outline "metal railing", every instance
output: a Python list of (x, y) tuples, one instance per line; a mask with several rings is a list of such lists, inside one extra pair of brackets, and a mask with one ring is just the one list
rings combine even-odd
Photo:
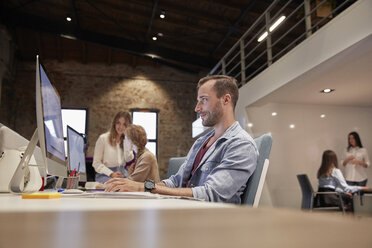
[[(314, 33), (357, 0), (346, 0), (342, 1), (328, 0), (305, 0), (301, 2), (293, 0), (274, 0), (270, 6), (265, 11), (252, 25), (222, 58), (210, 72), (209, 75), (216, 74), (221, 74), (233, 76), (237, 79), (240, 87), (246, 83), (303, 41)], [(270, 27), (279, 17), (285, 15), (285, 20), (274, 29), (270, 31)], [(267, 37), (259, 43), (258, 38), (267, 31)]]

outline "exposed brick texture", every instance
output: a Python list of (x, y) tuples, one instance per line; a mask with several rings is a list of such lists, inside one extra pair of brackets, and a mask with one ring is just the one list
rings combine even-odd
[[(194, 107), (196, 96), (196, 83), (201, 76), (182, 72), (165, 66), (146, 63), (135, 67), (125, 64), (81, 64), (74, 62), (60, 62), (53, 60), (44, 61), (44, 65), (52, 82), (61, 96), (62, 107), (81, 107), (88, 108), (89, 113), (88, 126), (88, 136), (90, 144), (87, 156), (93, 156), (94, 146), (99, 135), (108, 129), (115, 113), (121, 110), (128, 110), (132, 108), (147, 108), (159, 110), (158, 137), (158, 161), (161, 175), (163, 179), (166, 175), (169, 158), (175, 156), (185, 156), (193, 142), (191, 135), (191, 124), (195, 119)], [(35, 100), (35, 63), (29, 62), (18, 62), (16, 77), (14, 81), (3, 82), (0, 111), (0, 122), (8, 126), (29, 139), (36, 127)]]

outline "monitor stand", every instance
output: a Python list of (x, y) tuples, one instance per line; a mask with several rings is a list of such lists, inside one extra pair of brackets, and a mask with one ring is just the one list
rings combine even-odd
[[(40, 177), (41, 182), (41, 177), (39, 172), (38, 165), (33, 165), (29, 164), (31, 157), (32, 157), (38, 141), (38, 132), (37, 127), (21, 159), (9, 184), (9, 191), (13, 193), (18, 193), (34, 191), (38, 191), (42, 185), (34, 182), (33, 177)], [(25, 180), (25, 174), (30, 176), (29, 180)]]

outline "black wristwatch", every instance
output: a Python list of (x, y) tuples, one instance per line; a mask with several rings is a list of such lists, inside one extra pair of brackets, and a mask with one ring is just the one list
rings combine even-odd
[(146, 180), (144, 183), (145, 192), (151, 192), (154, 188), (155, 190), (155, 181), (153, 180)]

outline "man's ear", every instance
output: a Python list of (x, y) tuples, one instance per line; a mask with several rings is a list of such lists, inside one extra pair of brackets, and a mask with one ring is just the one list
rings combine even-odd
[(230, 103), (231, 101), (231, 95), (229, 94), (225, 94), (223, 97), (223, 104), (226, 105)]

